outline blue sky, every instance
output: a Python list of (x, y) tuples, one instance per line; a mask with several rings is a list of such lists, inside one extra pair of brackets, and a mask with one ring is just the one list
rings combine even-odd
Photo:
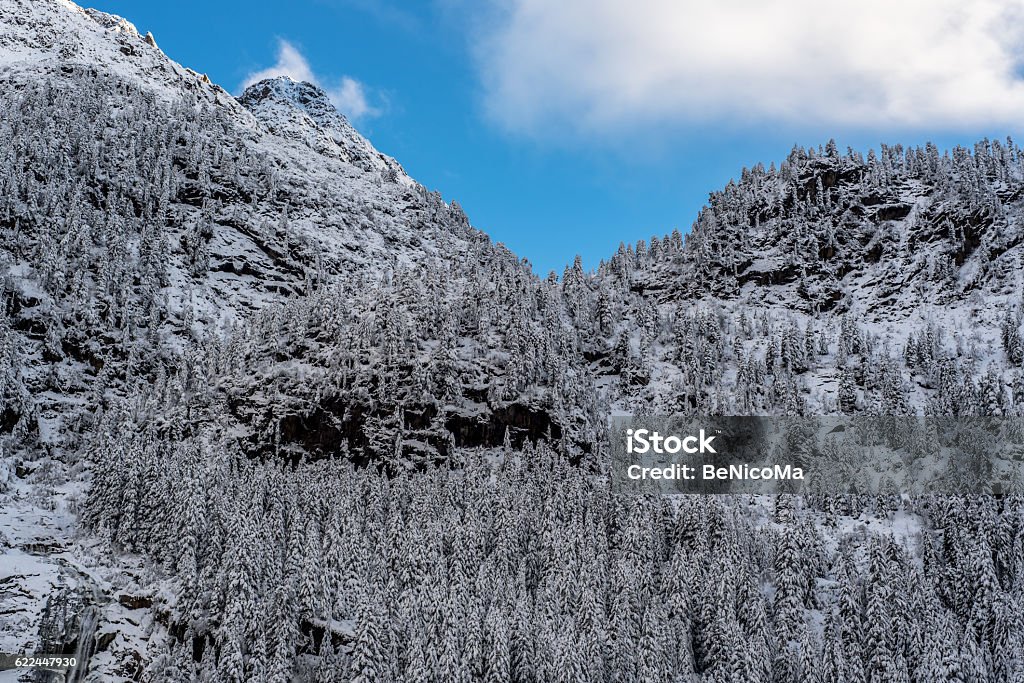
[(669, 0), (561, 0), (437, 0), (409, 3), (368, 0), (292, 0), (288, 3), (113, 0), (93, 0), (98, 9), (122, 15), (153, 35), (168, 56), (235, 92), (254, 74), (271, 68), (306, 69), (353, 117), (358, 128), (382, 151), (397, 158), (418, 181), (463, 205), (474, 224), (533, 263), (539, 274), (560, 269), (578, 253), (591, 268), (620, 244), (689, 227), (708, 195), (751, 164), (781, 160), (793, 145), (821, 145), (833, 136), (839, 144), (865, 150), (881, 141), (918, 144), (930, 139), (943, 147), (1017, 133), (1024, 118), (1024, 86), (1020, 79), (1022, 32), (1017, 0), (975, 0), (966, 16), (959, 0), (871, 0), (829, 13), (810, 0), (725, 0), (702, 4)]

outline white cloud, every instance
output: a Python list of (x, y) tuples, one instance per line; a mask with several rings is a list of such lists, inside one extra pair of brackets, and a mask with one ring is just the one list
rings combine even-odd
[(338, 109), (354, 120), (369, 116), (374, 116), (380, 113), (378, 109), (370, 104), (363, 84), (356, 80), (346, 76), (342, 78), (340, 83), (337, 87), (326, 90), (328, 96)]
[(242, 83), (241, 89), (267, 78), (286, 76), (296, 81), (304, 81), (322, 87), (336, 108), (351, 119), (356, 120), (376, 116), (381, 113), (380, 109), (372, 105), (364, 85), (360, 82), (348, 76), (344, 76), (334, 83), (324, 83), (314, 74), (307, 60), (296, 47), (287, 41), (280, 39), (276, 63), (272, 66), (249, 74)]
[(317, 84), (317, 80), (304, 56), (289, 42), (280, 39), (278, 51), (277, 63), (268, 68), (251, 73), (245, 79), (242, 85), (243, 89), (264, 79), (282, 76), (286, 76), (296, 81), (304, 81)]
[(1019, 125), (1024, 119), (1024, 0), (868, 0), (833, 2), (814, 0), (494, 0), (499, 9), (477, 26), (476, 55), (481, 69), (489, 114), (511, 129), (536, 132), (566, 126), (603, 131), (625, 124), (711, 122), (724, 118), (742, 122), (871, 127), (961, 127), (986, 124)]

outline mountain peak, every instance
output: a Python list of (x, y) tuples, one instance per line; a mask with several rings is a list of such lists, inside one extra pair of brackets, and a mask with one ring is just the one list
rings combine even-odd
[(370, 142), (355, 129), (349, 121), (333, 104), (327, 92), (317, 85), (303, 81), (296, 81), (287, 76), (279, 76), (259, 81), (247, 87), (238, 101), (278, 136), (299, 140), (321, 154), (340, 157), (368, 170), (393, 172), (398, 180), (413, 184), (397, 161), (380, 153)]
[(304, 112), (314, 121), (319, 124), (336, 124), (339, 119), (350, 125), (345, 117), (335, 108), (326, 92), (317, 85), (304, 81), (296, 81), (287, 76), (278, 76), (259, 81), (247, 87), (239, 99), (246, 107), (251, 109), (259, 103), (272, 101), (290, 104)]

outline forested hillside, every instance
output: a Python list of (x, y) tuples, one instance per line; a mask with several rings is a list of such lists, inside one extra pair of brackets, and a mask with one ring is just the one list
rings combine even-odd
[(897, 492), (763, 497), (622, 495), (609, 486), (607, 424), (610, 415), (1024, 415), (1024, 154), (1010, 139), (963, 148), (796, 149), (777, 167), (754, 166), (711, 198), (690, 229), (625, 246), (591, 272), (577, 262), (548, 278), (473, 227), (459, 206), (422, 187), (354, 130), (318, 87), (279, 79), (258, 82), (237, 98), (175, 63), (125, 21), (60, 0), (0, 0), (0, 274), (0, 652), (79, 652), (86, 680), (215, 681), (614, 681), (916, 682), (1024, 680), (1024, 488), (997, 497), (901, 496)]

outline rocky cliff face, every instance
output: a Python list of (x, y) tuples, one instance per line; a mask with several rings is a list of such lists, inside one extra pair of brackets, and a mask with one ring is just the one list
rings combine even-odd
[(250, 111), (276, 136), (301, 141), (319, 154), (340, 159), (365, 171), (379, 173), (382, 179), (408, 186), (416, 185), (395, 160), (380, 153), (336, 109), (322, 89), (312, 84), (293, 81), (286, 77), (278, 77), (253, 84), (239, 97), (239, 102)]
[[(671, 413), (682, 391), (690, 408), (740, 414), (763, 409), (828, 413), (840, 410), (840, 385), (846, 383), (844, 410), (952, 412), (956, 405), (942, 400), (946, 393), (967, 397), (967, 405), (1000, 411), (1022, 403), (1020, 333), (1024, 251), (1024, 173), (1021, 152), (1012, 141), (985, 141), (968, 150), (961, 147), (941, 155), (932, 144), (923, 148), (883, 147), (880, 152), (840, 154), (832, 144), (816, 149), (795, 149), (779, 167), (744, 169), (739, 180), (714, 193), (685, 238), (677, 233), (622, 247), (588, 280), (569, 268), (570, 309), (581, 311), (580, 320), (595, 321), (610, 345), (594, 344), (587, 353), (599, 362), (598, 371), (629, 367), (626, 396)], [(883, 384), (894, 388), (888, 399), (881, 398)]]
[(863, 314), (872, 320), (898, 322), (929, 306), (963, 303), (971, 295), (1002, 300), (1021, 289), (1021, 169), (1018, 151), (1012, 142), (983, 141), (971, 151), (961, 148), (943, 156), (931, 145), (921, 149), (885, 146), (879, 154), (840, 153), (834, 148), (794, 151), (779, 169), (745, 169), (739, 181), (714, 194), (687, 237), (687, 248), (668, 258), (656, 245), (633, 286), (665, 300), (710, 298), (756, 304), (768, 294), (780, 305), (818, 315)]
[[(530, 278), (527, 270), (471, 226), (460, 208), (412, 181), (395, 161), (381, 154), (343, 118), (317, 87), (276, 78), (253, 85), (238, 101), (197, 74), (174, 64), (124, 20), (62, 2), (12, 3), (3, 25), (4, 137), (7, 141), (3, 224), (9, 230), (2, 251), (21, 345), (34, 366), (60, 369), (81, 390), (96, 376), (125, 378), (122, 361), (139, 354), (147, 357), (136, 369), (149, 376), (156, 358), (174, 356), (198, 340), (250, 322), (254, 314), (343, 281), (352, 291), (377, 287), (397, 270), (445, 269), (501, 258)], [(5, 421), (18, 422), (18, 413), (11, 412)]]

